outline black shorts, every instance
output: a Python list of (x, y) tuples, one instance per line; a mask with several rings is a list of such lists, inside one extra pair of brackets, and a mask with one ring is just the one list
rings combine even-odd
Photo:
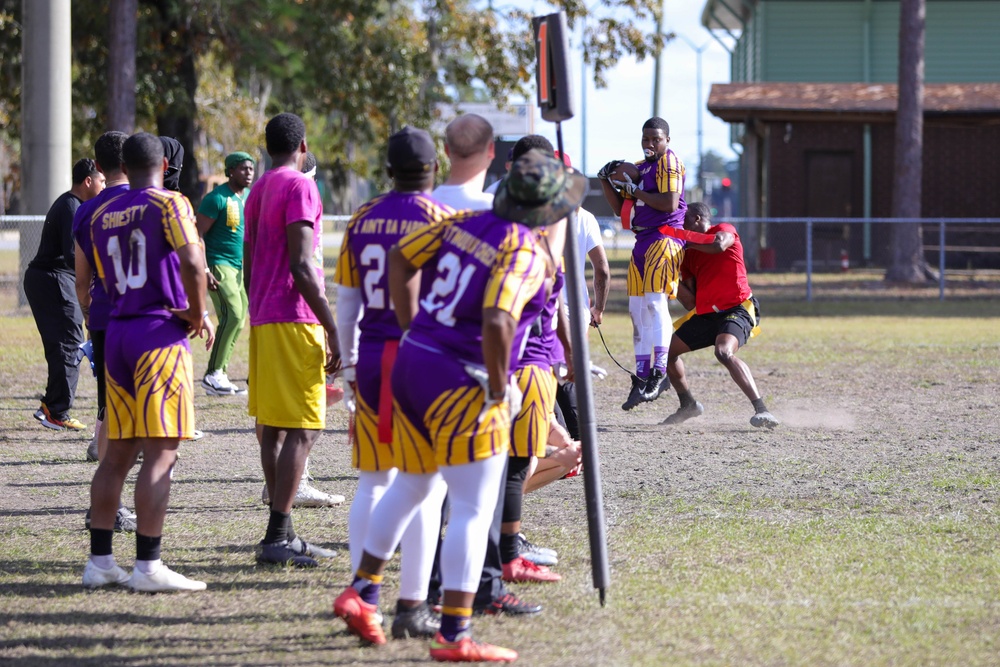
[(740, 348), (746, 343), (750, 336), (751, 331), (760, 321), (760, 312), (759, 305), (755, 297), (751, 296), (750, 300), (755, 310), (755, 317), (751, 317), (750, 313), (740, 304), (724, 311), (716, 312), (693, 316), (679, 327), (674, 334), (692, 350), (696, 350), (708, 347), (714, 347), (716, 339), (720, 334), (730, 334), (738, 338)]

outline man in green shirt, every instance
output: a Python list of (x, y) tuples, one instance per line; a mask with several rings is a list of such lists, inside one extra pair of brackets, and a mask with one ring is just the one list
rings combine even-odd
[(209, 395), (228, 395), (245, 394), (246, 390), (233, 386), (226, 373), (229, 360), (247, 315), (248, 303), (243, 279), (244, 219), (244, 202), (255, 173), (255, 161), (246, 152), (235, 152), (225, 157), (225, 171), (228, 181), (216, 187), (201, 201), (196, 218), (197, 228), (204, 241), (209, 274), (209, 287), (219, 324), (202, 384)]

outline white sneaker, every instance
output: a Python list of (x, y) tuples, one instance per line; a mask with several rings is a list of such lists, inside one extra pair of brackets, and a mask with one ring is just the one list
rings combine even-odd
[(85, 588), (97, 588), (110, 585), (128, 585), (129, 579), (128, 572), (116, 564), (112, 568), (106, 569), (101, 568), (88, 559), (82, 578), (82, 583)]
[(161, 564), (159, 568), (151, 574), (145, 574), (136, 567), (133, 571), (128, 585), (134, 590), (144, 592), (200, 591), (206, 589), (206, 583), (193, 580), (171, 570), (165, 565)]
[(209, 374), (205, 375), (202, 381), (202, 386), (205, 388), (208, 395), (225, 396), (238, 395), (247, 394), (246, 389), (240, 389), (233, 385), (226, 374), (221, 370), (216, 370)]
[[(345, 497), (338, 494), (328, 494), (321, 491), (310, 485), (304, 476), (300, 481), (293, 503), (293, 507), (330, 507), (339, 505), (345, 502)], [(268, 504), (270, 500), (266, 484), (262, 487), (261, 500), (262, 504)]]

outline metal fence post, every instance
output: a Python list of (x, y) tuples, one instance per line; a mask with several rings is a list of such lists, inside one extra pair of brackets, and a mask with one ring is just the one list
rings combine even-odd
[(945, 222), (943, 219), (939, 221), (939, 300), (944, 301), (945, 299)]
[(806, 225), (806, 302), (812, 302), (812, 282), (813, 260), (813, 244), (812, 239), (813, 231), (811, 218), (805, 221)]

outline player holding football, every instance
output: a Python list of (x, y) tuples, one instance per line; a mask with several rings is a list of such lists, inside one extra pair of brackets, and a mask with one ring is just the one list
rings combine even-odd
[[(91, 588), (114, 584), (126, 584), (135, 590), (151, 592), (204, 590), (206, 585), (168, 569), (160, 559), (161, 538), (179, 440), (191, 438), (194, 432), (193, 369), (187, 337), (205, 334), (206, 275), (204, 257), (190, 204), (185, 196), (162, 189), (166, 161), (161, 143), (155, 135), (141, 132), (123, 143), (123, 170), (131, 187), (96, 210), (90, 232), (96, 269), (113, 306), (105, 340), (108, 404), (106, 425), (109, 441), (91, 485), (91, 555), (83, 574), (83, 585)], [(114, 562), (111, 543), (120, 494), (126, 476), (140, 452), (143, 458), (135, 489), (137, 519), (135, 568), (130, 576)]]
[[(358, 486), (351, 507), (348, 524), (352, 570), (358, 569), (373, 510), (405, 461), (393, 459), (391, 372), (402, 333), (388, 294), (387, 257), (392, 246), (409, 233), (438, 222), (455, 211), (431, 198), (437, 166), (436, 147), (427, 131), (406, 127), (389, 138), (387, 168), (394, 189), (367, 202), (354, 214), (345, 231), (334, 280), (338, 284), (337, 317), (340, 345), (345, 363), (344, 376), (348, 408), (355, 414), (352, 463), (358, 471)], [(395, 638), (434, 637), (441, 623), (427, 605), (428, 583), (436, 549), (445, 487), (440, 479), (401, 535), (400, 595), (391, 631)], [(403, 468), (405, 472), (420, 473), (424, 470)]]
[(749, 421), (755, 427), (775, 428), (780, 423), (766, 408), (748, 366), (736, 356), (739, 349), (758, 332), (759, 306), (749, 287), (739, 235), (734, 227), (724, 223), (712, 226), (709, 207), (702, 202), (694, 202), (686, 212), (684, 225), (687, 230), (716, 235), (712, 244), (689, 244), (682, 267), (682, 279), (678, 291), (678, 300), (692, 311), (680, 323), (671, 340), (667, 370), (680, 401), (679, 409), (664, 420), (663, 424), (678, 424), (702, 414), (705, 408), (691, 396), (680, 356), (693, 350), (714, 346), (716, 359), (726, 367), (733, 379), (751, 402), (756, 412)]
[(598, 173), (604, 196), (618, 216), (626, 199), (634, 199), (634, 217), (630, 225), (636, 236), (628, 272), (629, 311), (633, 327), (633, 340), (636, 368), (630, 392), (622, 406), (622, 410), (630, 410), (643, 402), (654, 400), (669, 387), (666, 370), (671, 318), (668, 309), (669, 298), (675, 298), (684, 247), (684, 242), (668, 236), (659, 229), (666, 226), (682, 230), (686, 204), (684, 198), (685, 168), (681, 160), (669, 147), (669, 124), (660, 117), (652, 117), (643, 124), (641, 143), (645, 160), (637, 165), (639, 174), (637, 183), (626, 175), (620, 180), (610, 180), (621, 161), (614, 160), (606, 164)]
[[(510, 438), (512, 361), (527, 329), (546, 301), (545, 279), (554, 274), (555, 262), (529, 228), (555, 224), (582, 201), (588, 183), (583, 176), (569, 171), (552, 158), (533, 151), (518, 159), (499, 189), (491, 211), (464, 212), (405, 237), (390, 254), (389, 288), (404, 337), (391, 378), (394, 397), (394, 442), (401, 446), (395, 455), (411, 470), (424, 470), (422, 474), (401, 471), (375, 509), (355, 581), (335, 600), (334, 611), (362, 638), (375, 644), (386, 641), (378, 618), (377, 605), (384, 569), (413, 513), (441, 477), (447, 482), (452, 505), (450, 524), (442, 546), (443, 600), (441, 628), (429, 647), (431, 658), (440, 661), (509, 662), (518, 658), (515, 651), (472, 641), (469, 631), (474, 595), (478, 587), (490, 520), (497, 498)], [(429, 286), (418, 307), (418, 270), (427, 266)]]

